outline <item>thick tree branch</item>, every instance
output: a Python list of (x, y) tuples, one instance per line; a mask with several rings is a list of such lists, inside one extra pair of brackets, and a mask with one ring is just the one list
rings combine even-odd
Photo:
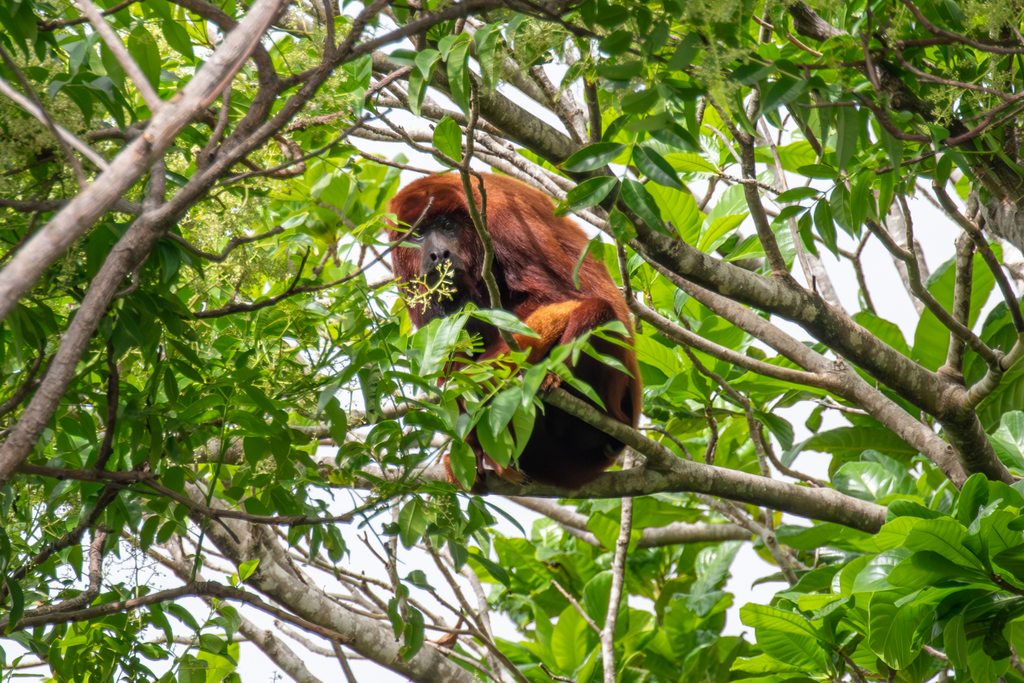
[[(969, 320), (973, 271), (973, 243), (967, 233), (962, 233), (956, 240), (955, 275), (953, 307), (951, 314), (958, 323), (964, 326), (971, 325)], [(962, 381), (965, 343), (959, 336), (951, 332), (947, 352), (946, 360), (939, 372), (945, 372)]]
[[(924, 369), (833, 308), (818, 297), (798, 286), (793, 287), (712, 258), (681, 241), (662, 236), (641, 223), (636, 225), (639, 237), (630, 241), (630, 246), (647, 261), (665, 272), (685, 276), (673, 281), (683, 289), (694, 284), (728, 296), (733, 306), (738, 302), (748, 304), (797, 323), (813, 337), (863, 369), (913, 404), (932, 415), (947, 429), (947, 435), (968, 472), (983, 471), (992, 479), (1012, 481), (1009, 472), (996, 456), (976, 414), (964, 405), (964, 388)], [(928, 457), (939, 458), (939, 453)]]
[[(401, 642), (396, 640), (390, 625), (343, 608), (317, 588), (317, 584), (292, 562), (274, 534), (265, 528), (234, 520), (224, 520), (226, 528), (211, 524), (206, 531), (207, 538), (231, 561), (237, 565), (254, 559), (259, 560), (258, 568), (246, 583), (287, 609), (290, 622), (296, 618), (318, 624), (318, 629), (329, 631), (331, 639), (339, 637), (354, 650), (367, 658), (410, 679), (427, 683), (473, 683), (473, 675), (456, 665), (432, 648), (425, 647), (407, 662), (400, 656)], [(188, 494), (197, 502), (203, 501), (203, 495), (192, 486)]]

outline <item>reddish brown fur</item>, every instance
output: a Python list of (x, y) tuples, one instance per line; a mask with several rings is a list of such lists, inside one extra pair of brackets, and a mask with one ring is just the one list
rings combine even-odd
[[(627, 305), (604, 265), (587, 256), (579, 272), (579, 291), (573, 281), (573, 270), (589, 239), (571, 218), (553, 216), (553, 204), (547, 196), (525, 184), (505, 176), (485, 175), (487, 225), (494, 243), (497, 270), (507, 286), (502, 305), (539, 332), (543, 328), (543, 340), (520, 339), (522, 347), (531, 346), (531, 362), (543, 357), (555, 345), (563, 344), (614, 318), (632, 331)], [(612, 463), (621, 445), (588, 425), (548, 406), (520, 460), (520, 470), (538, 481), (575, 488), (589, 482)], [(432, 197), (433, 203), (423, 225), (442, 215), (454, 216), (463, 226), (458, 235), (457, 250), (468, 274), (470, 299), (482, 307), (491, 306), (480, 274), (484, 250), (470, 220), (460, 175), (455, 173), (422, 178), (405, 187), (389, 205), (401, 224), (414, 224)], [(631, 372), (632, 377), (582, 354), (573, 374), (596, 390), (611, 417), (635, 428), (641, 411), (641, 385), (634, 351), (591, 337), (591, 344), (601, 353), (615, 357)], [(420, 277), (421, 250), (399, 246), (391, 252), (395, 272), (404, 284)], [(499, 336), (485, 334), (485, 350), (481, 357), (495, 357), (509, 351)], [(431, 314), (411, 306), (409, 314), (417, 328), (428, 322)], [(473, 434), (469, 440), (480, 459), (485, 458)], [(580, 444), (585, 453), (563, 448), (569, 443)], [(477, 179), (473, 179), (474, 197), (480, 207)], [(392, 241), (404, 231), (388, 229)]]

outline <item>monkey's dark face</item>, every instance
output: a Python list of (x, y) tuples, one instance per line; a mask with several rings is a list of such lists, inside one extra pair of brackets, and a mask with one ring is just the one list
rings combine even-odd
[(403, 240), (417, 246), (420, 256), (419, 275), (429, 292), (427, 319), (447, 316), (459, 310), (469, 301), (474, 299), (475, 288), (466, 263), (461, 256), (460, 242), (466, 227), (461, 219), (448, 215), (441, 215), (419, 227)]

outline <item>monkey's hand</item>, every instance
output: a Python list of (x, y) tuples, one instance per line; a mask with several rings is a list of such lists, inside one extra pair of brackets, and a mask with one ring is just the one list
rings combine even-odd
[(545, 376), (541, 383), (539, 390), (542, 392), (548, 392), (560, 387), (563, 381), (561, 377), (555, 373), (549, 372)]

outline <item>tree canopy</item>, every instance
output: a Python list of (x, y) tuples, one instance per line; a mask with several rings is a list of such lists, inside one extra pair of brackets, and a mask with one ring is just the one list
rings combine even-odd
[[(322, 681), (310, 652), (352, 683), (372, 665), (424, 682), (677, 681), (1024, 681), (1024, 326), (1019, 292), (1023, 282), (1024, 8), (1008, 0), (880, 1), (479, 0), (337, 3), (332, 0), (17, 0), (0, 4), (0, 517), (0, 672), (59, 681), (155, 680), (184, 682), (250, 680), (239, 654), (254, 646), (294, 681)], [(446, 372), (451, 355), (473, 348), (465, 323), (473, 315), (516, 330), (507, 311), (470, 308), (415, 330), (390, 274), (387, 203), (405, 181), (442, 170), (474, 182), (484, 170), (511, 176), (541, 190), (594, 236), (586, 251), (606, 265), (630, 304), (644, 392), (644, 419), (633, 431), (562, 389), (538, 393), (541, 381), (590, 349), (586, 336), (532, 366), (471, 362)], [(575, 492), (487, 475), (485, 495), (469, 495), (474, 456), (463, 440), (471, 427), (499, 463), (513, 462), (538, 411), (555, 405), (613, 434), (629, 447), (616, 468)], [(770, 602), (739, 607), (744, 632), (723, 629), (735, 598), (725, 585), (743, 543), (765, 560), (763, 579), (781, 587)], [(885, 320), (876, 302), (908, 295), (913, 319)], [(502, 533), (518, 504), (542, 516), (531, 528)], [(837, 274), (853, 271), (857, 310), (839, 300)], [(905, 292), (878, 287), (878, 270), (895, 266)], [(439, 457), (448, 452), (463, 489), (449, 485)], [(937, 242), (935, 220), (957, 237)]]

